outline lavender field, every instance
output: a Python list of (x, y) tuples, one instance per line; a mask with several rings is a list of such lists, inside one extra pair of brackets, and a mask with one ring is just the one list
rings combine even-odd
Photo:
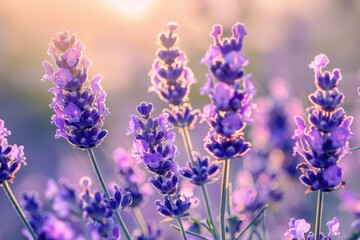
[(0, 194), (0, 239), (60, 239), (79, 240), (100, 239), (155, 240), (159, 239), (276, 240), (360, 240), (359, 133), (360, 67), (360, 3), (352, 0), (340, 1), (228, 0), (224, 1), (103, 0), (23, 1), (15, 0), (0, 3), (0, 186), (3, 190)]

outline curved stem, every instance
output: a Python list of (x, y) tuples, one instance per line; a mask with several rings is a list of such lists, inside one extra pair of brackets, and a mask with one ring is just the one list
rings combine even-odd
[(220, 222), (221, 238), (222, 240), (226, 240), (226, 232), (225, 219), (226, 203), (228, 188), (229, 174), (230, 164), (230, 160), (224, 160), (224, 163), (222, 177), (221, 193), (220, 212)]
[[(214, 232), (214, 239), (217, 240), (218, 238), (218, 234), (215, 223), (210, 202), (206, 185), (203, 185), (201, 186), (205, 202), (206, 206), (206, 211), (207, 209), (209, 219), (211, 224), (212, 224)], [(190, 160), (191, 164), (195, 164), (192, 153), (193, 149), (192, 148), (192, 144), (191, 139), (189, 135), (188, 128), (186, 127), (182, 127), (182, 131), (181, 133), (183, 140), (184, 144), (186, 147), (187, 153)]]
[(136, 221), (144, 236), (147, 237), (149, 236), (148, 228), (143, 216), (143, 215), (141, 211), (138, 207), (133, 207), (135, 208), (131, 208), (132, 210), (133, 215)]
[(10, 201), (15, 209), (17, 213), (20, 217), (23, 223), (26, 227), (34, 240), (38, 239), (33, 229), (27, 219), (21, 207), (13, 193), (7, 181), (4, 181), (3, 186), (3, 188)]
[(323, 193), (320, 189), (318, 192), (317, 205), (316, 215), (315, 230), (315, 240), (319, 240), (320, 236), (321, 226), (322, 217), (323, 203)]
[[(86, 150), (88, 150), (88, 154), (91, 161), (92, 166), (96, 174), (96, 176), (107, 198), (110, 198), (110, 194), (107, 188), (104, 180), (101, 173), (94, 154), (93, 150), (90, 148)], [(127, 240), (131, 240), (131, 236), (119, 212), (118, 211), (114, 211), (114, 214), (118, 224), (119, 224)]]

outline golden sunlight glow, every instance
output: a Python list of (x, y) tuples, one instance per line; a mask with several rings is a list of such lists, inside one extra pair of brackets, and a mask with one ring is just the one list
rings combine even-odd
[(117, 8), (123, 13), (130, 16), (136, 16), (144, 14), (149, 8), (150, 6), (154, 1), (155, 0), (111, 0), (111, 1), (115, 6)]

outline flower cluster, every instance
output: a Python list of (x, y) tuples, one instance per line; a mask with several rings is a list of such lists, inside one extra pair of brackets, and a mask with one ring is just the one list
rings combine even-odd
[(344, 109), (340, 107), (344, 99), (344, 95), (338, 91), (337, 86), (341, 78), (340, 69), (334, 69), (331, 74), (329, 71), (322, 72), (322, 68), (328, 64), (329, 60), (326, 55), (322, 54), (316, 56), (314, 60), (309, 66), (315, 70), (315, 83), (317, 90), (308, 97), (314, 105), (308, 109), (310, 126), (308, 130), (304, 120), (300, 117), (296, 117), (295, 120), (298, 127), (294, 133), (294, 137), (296, 144), (294, 148), (294, 152), (302, 156), (307, 162), (298, 164), (298, 167), (302, 172), (300, 179), (308, 188), (307, 192), (319, 190), (326, 192), (332, 191), (343, 185), (342, 174), (341, 168), (337, 165), (341, 158), (349, 152), (348, 141), (351, 136), (350, 128), (353, 118), (346, 115)]
[(14, 180), (16, 172), (20, 170), (21, 164), (26, 165), (26, 161), (23, 150), (24, 148), (23, 146), (11, 145), (8, 144), (7, 137), (11, 134), (9, 130), (4, 127), (4, 121), (0, 119), (0, 187), (6, 180), (11, 182)]
[[(42, 207), (40, 202), (36, 197), (34, 193), (24, 193), (22, 196), (22, 205), (28, 216), (29, 222), (34, 231), (39, 239), (74, 239), (76, 238), (74, 229), (72, 228), (71, 224), (60, 219), (53, 214), (48, 213), (42, 210)], [(28, 239), (32, 239), (32, 237), (28, 231), (24, 231), (24, 233)]]
[(206, 184), (204, 183), (212, 182), (216, 180), (215, 178), (216, 174), (217, 173), (219, 168), (217, 164), (209, 162), (209, 159), (206, 157), (203, 158), (199, 155), (197, 155), (194, 164), (189, 161), (187, 162), (188, 166), (181, 169), (181, 175), (189, 179), (194, 184), (200, 186)]
[(89, 223), (90, 232), (96, 236), (100, 238), (113, 239), (119, 239), (120, 235), (119, 227), (115, 223), (113, 219), (114, 211), (119, 211), (124, 209), (130, 205), (132, 200), (131, 193), (121, 189), (119, 189), (115, 184), (114, 189), (115, 191), (113, 197), (107, 198), (104, 193), (99, 192), (95, 192), (91, 191), (91, 179), (84, 177), (80, 181), (83, 186), (84, 190), (81, 194), (81, 206), (83, 210), (85, 217), (88, 219)]
[[(206, 64), (212, 73), (207, 75), (207, 83), (202, 89), (202, 94), (206, 93), (210, 96), (212, 103), (204, 107), (203, 114), (203, 119), (210, 125), (211, 129), (208, 135), (205, 139), (205, 148), (214, 156), (220, 159), (225, 159), (239, 157), (246, 153), (250, 148), (250, 143), (245, 141), (243, 134), (243, 130), (247, 123), (251, 122), (251, 113), (254, 105), (251, 101), (255, 93), (255, 89), (251, 81), (251, 75), (245, 75), (243, 68), (248, 64), (248, 59), (241, 54), (243, 39), (246, 35), (244, 24), (236, 23), (232, 30), (233, 34), (230, 39), (221, 39), (222, 29), (221, 25), (215, 25), (211, 34), (214, 39), (214, 44), (210, 46), (202, 62)], [(215, 79), (219, 80), (216, 83)]]
[(199, 111), (197, 110), (193, 110), (189, 102), (188, 104), (188, 98), (190, 87), (196, 80), (191, 70), (187, 65), (188, 61), (186, 54), (177, 47), (176, 45), (178, 37), (174, 32), (177, 28), (177, 24), (173, 22), (168, 23), (169, 31), (165, 32), (159, 34), (158, 41), (160, 46), (157, 52), (157, 57), (154, 61), (151, 71), (149, 73), (153, 85), (150, 90), (155, 91), (162, 100), (169, 103), (171, 107), (171, 110), (166, 110), (169, 114), (169, 120), (174, 126), (181, 127), (192, 127), (195, 123), (198, 117)]
[[(301, 156), (296, 157), (292, 156), (293, 152), (294, 141), (292, 137), (295, 126), (293, 119), (294, 115), (302, 115), (303, 109), (300, 99), (293, 96), (287, 81), (280, 77), (276, 77), (271, 79), (268, 85), (269, 96), (257, 98), (256, 103), (259, 111), (255, 111), (253, 116), (254, 121), (250, 130), (250, 134), (252, 137), (252, 143), (254, 147), (261, 150), (262, 154), (266, 152), (271, 156), (278, 156), (274, 159), (279, 169), (285, 170), (289, 175), (291, 177), (297, 178), (299, 174), (296, 168)], [(274, 161), (270, 161), (268, 165), (274, 165)]]
[(281, 201), (283, 198), (283, 189), (280, 188), (278, 171), (271, 168), (271, 163), (268, 163), (272, 160), (268, 153), (258, 152), (253, 151), (244, 159), (243, 170), (239, 172), (237, 182), (238, 186), (233, 193), (232, 198), (237, 212), (248, 216), (252, 216), (257, 211), (261, 209), (266, 203), (277, 202)]
[(49, 47), (48, 54), (52, 57), (55, 62), (56, 69), (47, 61), (42, 62), (46, 72), (41, 81), (48, 79), (54, 83), (55, 87), (48, 90), (55, 95), (50, 106), (55, 113), (52, 117), (52, 123), (57, 126), (55, 137), (58, 138), (62, 137), (68, 140), (74, 146), (80, 148), (91, 148), (95, 147), (101, 143), (107, 134), (106, 130), (102, 129), (105, 115), (109, 115), (109, 111), (106, 107), (105, 102), (106, 94), (101, 87), (102, 76), (97, 75), (92, 78), (88, 87), (88, 70), (91, 60), (82, 56), (84, 45), (77, 39), (75, 35), (69, 35), (69, 32), (65, 31), (58, 34), (58, 38), (52, 40)]
[(113, 152), (112, 156), (116, 163), (117, 168), (117, 172), (120, 176), (122, 185), (126, 191), (130, 192), (132, 197), (132, 202), (130, 206), (134, 208), (138, 206), (144, 202), (145, 197), (152, 194), (151, 190), (149, 188), (149, 184), (145, 183), (145, 174), (138, 166), (130, 155), (124, 148), (118, 147)]
[(173, 161), (177, 153), (177, 148), (173, 143), (175, 139), (175, 135), (172, 131), (172, 125), (168, 120), (168, 114), (165, 113), (161, 114), (156, 118), (152, 118), (151, 115), (153, 108), (152, 104), (143, 102), (137, 106), (137, 111), (140, 115), (140, 117), (132, 115), (129, 125), (128, 134), (132, 135), (135, 139), (133, 143), (132, 153), (134, 157), (143, 162), (148, 170), (156, 176), (150, 178), (150, 181), (154, 188), (161, 194), (165, 196), (164, 204), (157, 200), (158, 211), (164, 216), (174, 218), (179, 218), (188, 216), (188, 212), (191, 204), (190, 198), (184, 197), (177, 194), (179, 182), (179, 174), (177, 168), (177, 164)]
[[(311, 226), (309, 223), (308, 223), (303, 219), (299, 219), (291, 218), (289, 222), (289, 228), (288, 230), (284, 235), (291, 238), (288, 239), (295, 240), (315, 240), (315, 238), (314, 233), (310, 232), (305, 238), (305, 234), (310, 230)], [(335, 237), (338, 237), (340, 234), (339, 227), (340, 225), (338, 220), (335, 216), (333, 219), (328, 222), (326, 224), (329, 229), (329, 231), (328, 235), (326, 235), (320, 232), (320, 236), (319, 240), (332, 240), (334, 236)]]

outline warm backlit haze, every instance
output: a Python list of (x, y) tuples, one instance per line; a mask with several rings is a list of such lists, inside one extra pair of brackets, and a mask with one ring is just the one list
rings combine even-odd
[[(0, 2), (0, 118), (4, 119), (8, 128), (12, 131), (11, 142), (24, 145), (28, 163), (18, 174), (13, 189), (18, 197), (23, 190), (42, 191), (46, 186), (47, 177), (52, 177), (56, 179), (65, 176), (76, 185), (80, 176), (87, 175), (93, 177), (85, 152), (74, 149), (63, 139), (54, 140), (55, 127), (49, 123), (52, 111), (48, 106), (53, 96), (46, 91), (51, 87), (50, 81), (43, 84), (40, 80), (44, 72), (41, 62), (51, 58), (46, 54), (49, 42), (59, 31), (68, 30), (77, 35), (86, 46), (83, 54), (93, 60), (90, 70), (91, 75), (100, 74), (104, 76), (102, 84), (108, 95), (107, 104), (112, 114), (105, 120), (105, 126), (109, 131), (108, 137), (97, 151), (103, 171), (110, 173), (105, 177), (109, 180), (115, 180), (112, 167), (111, 152), (118, 146), (129, 148), (131, 141), (125, 134), (130, 115), (139, 101), (153, 101), (158, 114), (165, 105), (152, 93), (147, 92), (151, 84), (148, 74), (157, 49), (156, 38), (159, 32), (165, 30), (169, 20), (179, 22), (177, 33), (180, 37), (180, 47), (188, 54), (189, 64), (199, 82), (192, 88), (190, 97), (194, 106), (200, 108), (209, 101), (207, 97), (200, 96), (199, 90), (205, 81), (206, 67), (199, 63), (212, 40), (209, 36), (212, 25), (218, 23), (224, 25), (226, 35), (235, 22), (243, 22), (246, 26), (248, 34), (244, 42), (244, 53), (249, 59), (251, 64), (245, 69), (253, 74), (259, 97), (269, 94), (267, 85), (270, 80), (276, 78), (284, 79), (291, 90), (291, 94), (303, 100), (304, 106), (310, 106), (306, 96), (314, 89), (313, 80), (313, 71), (307, 67), (315, 55), (322, 52), (327, 54), (331, 60), (330, 67), (340, 67), (344, 78), (340, 87), (347, 97), (344, 107), (349, 114), (359, 116), (359, 97), (355, 91), (360, 84), (360, 2), (348, 0), (344, 1), (232, 0), (219, 1), (213, 0), (185, 0), (177, 1), (155, 0), (37, 0), (28, 1), (13, 0)], [(22, 239), (19, 231), (21, 224), (3, 193), (0, 192), (0, 211), (5, 217), (0, 218), (0, 239)], [(203, 126), (198, 129), (198, 139), (193, 140), (195, 148), (201, 149), (207, 127)], [(346, 176), (350, 187), (360, 190), (354, 183), (358, 177)], [(356, 135), (360, 134), (359, 120), (355, 120), (353, 131)], [(349, 166), (343, 161), (345, 172), (355, 166), (360, 171), (359, 164), (353, 163)], [(277, 234), (282, 237), (282, 230), (288, 225), (286, 220)], [(337, 212), (337, 201), (335, 196), (329, 203), (334, 205)], [(352, 145), (359, 145), (359, 138), (355, 137)], [(351, 219), (350, 213), (342, 218)], [(326, 214), (326, 220), (333, 216)], [(180, 151), (185, 152), (180, 143)], [(358, 154), (353, 154), (352, 162)]]

